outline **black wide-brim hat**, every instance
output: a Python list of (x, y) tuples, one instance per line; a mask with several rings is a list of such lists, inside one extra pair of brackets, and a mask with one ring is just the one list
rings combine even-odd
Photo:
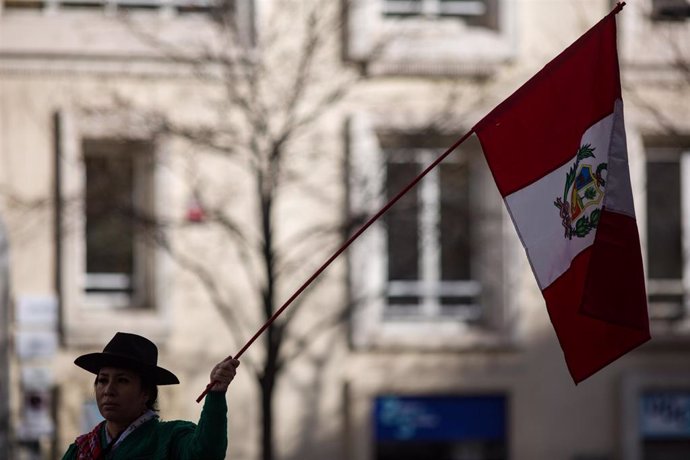
[(129, 369), (139, 373), (153, 381), (157, 385), (179, 384), (178, 378), (171, 372), (157, 365), (158, 350), (155, 344), (149, 340), (136, 334), (117, 332), (101, 353), (91, 353), (80, 356), (73, 361), (76, 365), (92, 373), (97, 375), (102, 367), (112, 367)]

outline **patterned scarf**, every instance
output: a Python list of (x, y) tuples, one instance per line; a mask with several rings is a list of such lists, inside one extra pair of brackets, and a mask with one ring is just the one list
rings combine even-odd
[(103, 421), (96, 426), (91, 432), (77, 437), (75, 442), (77, 446), (77, 460), (97, 460), (101, 458), (102, 453), (100, 437), (101, 430), (107, 422)]
[(154, 411), (148, 410), (131, 424), (126, 430), (113, 440), (106, 431), (106, 437), (108, 444), (104, 450), (101, 445), (101, 431), (104, 427), (106, 421), (101, 422), (89, 433), (79, 436), (75, 442), (77, 446), (77, 460), (100, 460), (106, 457), (109, 452), (113, 450), (130, 434), (137, 428), (152, 419), (158, 417)]

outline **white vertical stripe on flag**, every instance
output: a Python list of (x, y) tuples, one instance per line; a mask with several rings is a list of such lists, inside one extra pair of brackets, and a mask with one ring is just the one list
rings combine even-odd
[[(537, 181), (505, 197), (506, 204), (527, 253), (540, 289), (545, 289), (569, 268), (572, 261), (581, 251), (592, 245), (596, 232), (595, 228), (584, 237), (575, 236), (571, 239), (565, 238), (565, 230), (558, 209), (555, 205), (556, 198), (563, 197), (567, 174), (576, 163), (577, 152), (570, 160), (557, 169), (547, 174)], [(615, 112), (589, 127), (582, 137), (580, 145), (590, 144), (593, 148), (595, 157), (585, 159), (582, 163), (590, 164), (593, 171), (603, 162), (608, 160), (614, 122)], [(588, 213), (595, 208), (589, 208)]]

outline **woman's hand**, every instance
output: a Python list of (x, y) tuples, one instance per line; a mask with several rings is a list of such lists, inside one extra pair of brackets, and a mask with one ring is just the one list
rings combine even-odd
[(211, 386), (210, 391), (219, 391), (226, 392), (230, 383), (234, 378), (236, 374), (236, 370), (240, 363), (239, 361), (231, 357), (230, 356), (216, 365), (212, 370), (210, 376), (210, 381), (215, 383)]

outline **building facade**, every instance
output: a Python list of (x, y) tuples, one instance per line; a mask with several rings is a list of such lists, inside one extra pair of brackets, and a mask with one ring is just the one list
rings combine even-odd
[[(117, 330), (141, 333), (159, 344), (161, 364), (178, 374), (181, 385), (160, 390), (161, 417), (195, 420), (201, 407), (194, 402), (216, 361), (236, 352), (264, 321), (266, 305), (279, 307), (354, 230), (474, 124), (614, 7), (609, 1), (449, 0), (356, 0), (344, 2), (237, 0), (216, 5), (205, 1), (4, 0), (0, 11), (0, 216), (7, 226), (9, 292), (1, 338), (8, 337), (8, 361), (0, 380), (9, 382), (9, 426), (0, 425), (0, 458), (59, 458), (71, 441), (99, 421), (90, 377), (71, 363), (80, 354), (101, 349)], [(539, 289), (475, 138), (463, 144), (341, 255), (286, 313), (279, 338), (260, 338), (247, 352), (229, 395), (229, 459), (260, 459), (267, 369), (278, 372), (271, 401), (274, 458), (365, 460), (669, 460), (690, 458), (690, 207), (690, 69), (690, 7), (686, 0), (646, 0), (627, 5), (617, 18), (631, 177), (646, 274), (653, 340), (576, 386), (569, 376)], [(274, 356), (279, 370), (265, 366)]]

